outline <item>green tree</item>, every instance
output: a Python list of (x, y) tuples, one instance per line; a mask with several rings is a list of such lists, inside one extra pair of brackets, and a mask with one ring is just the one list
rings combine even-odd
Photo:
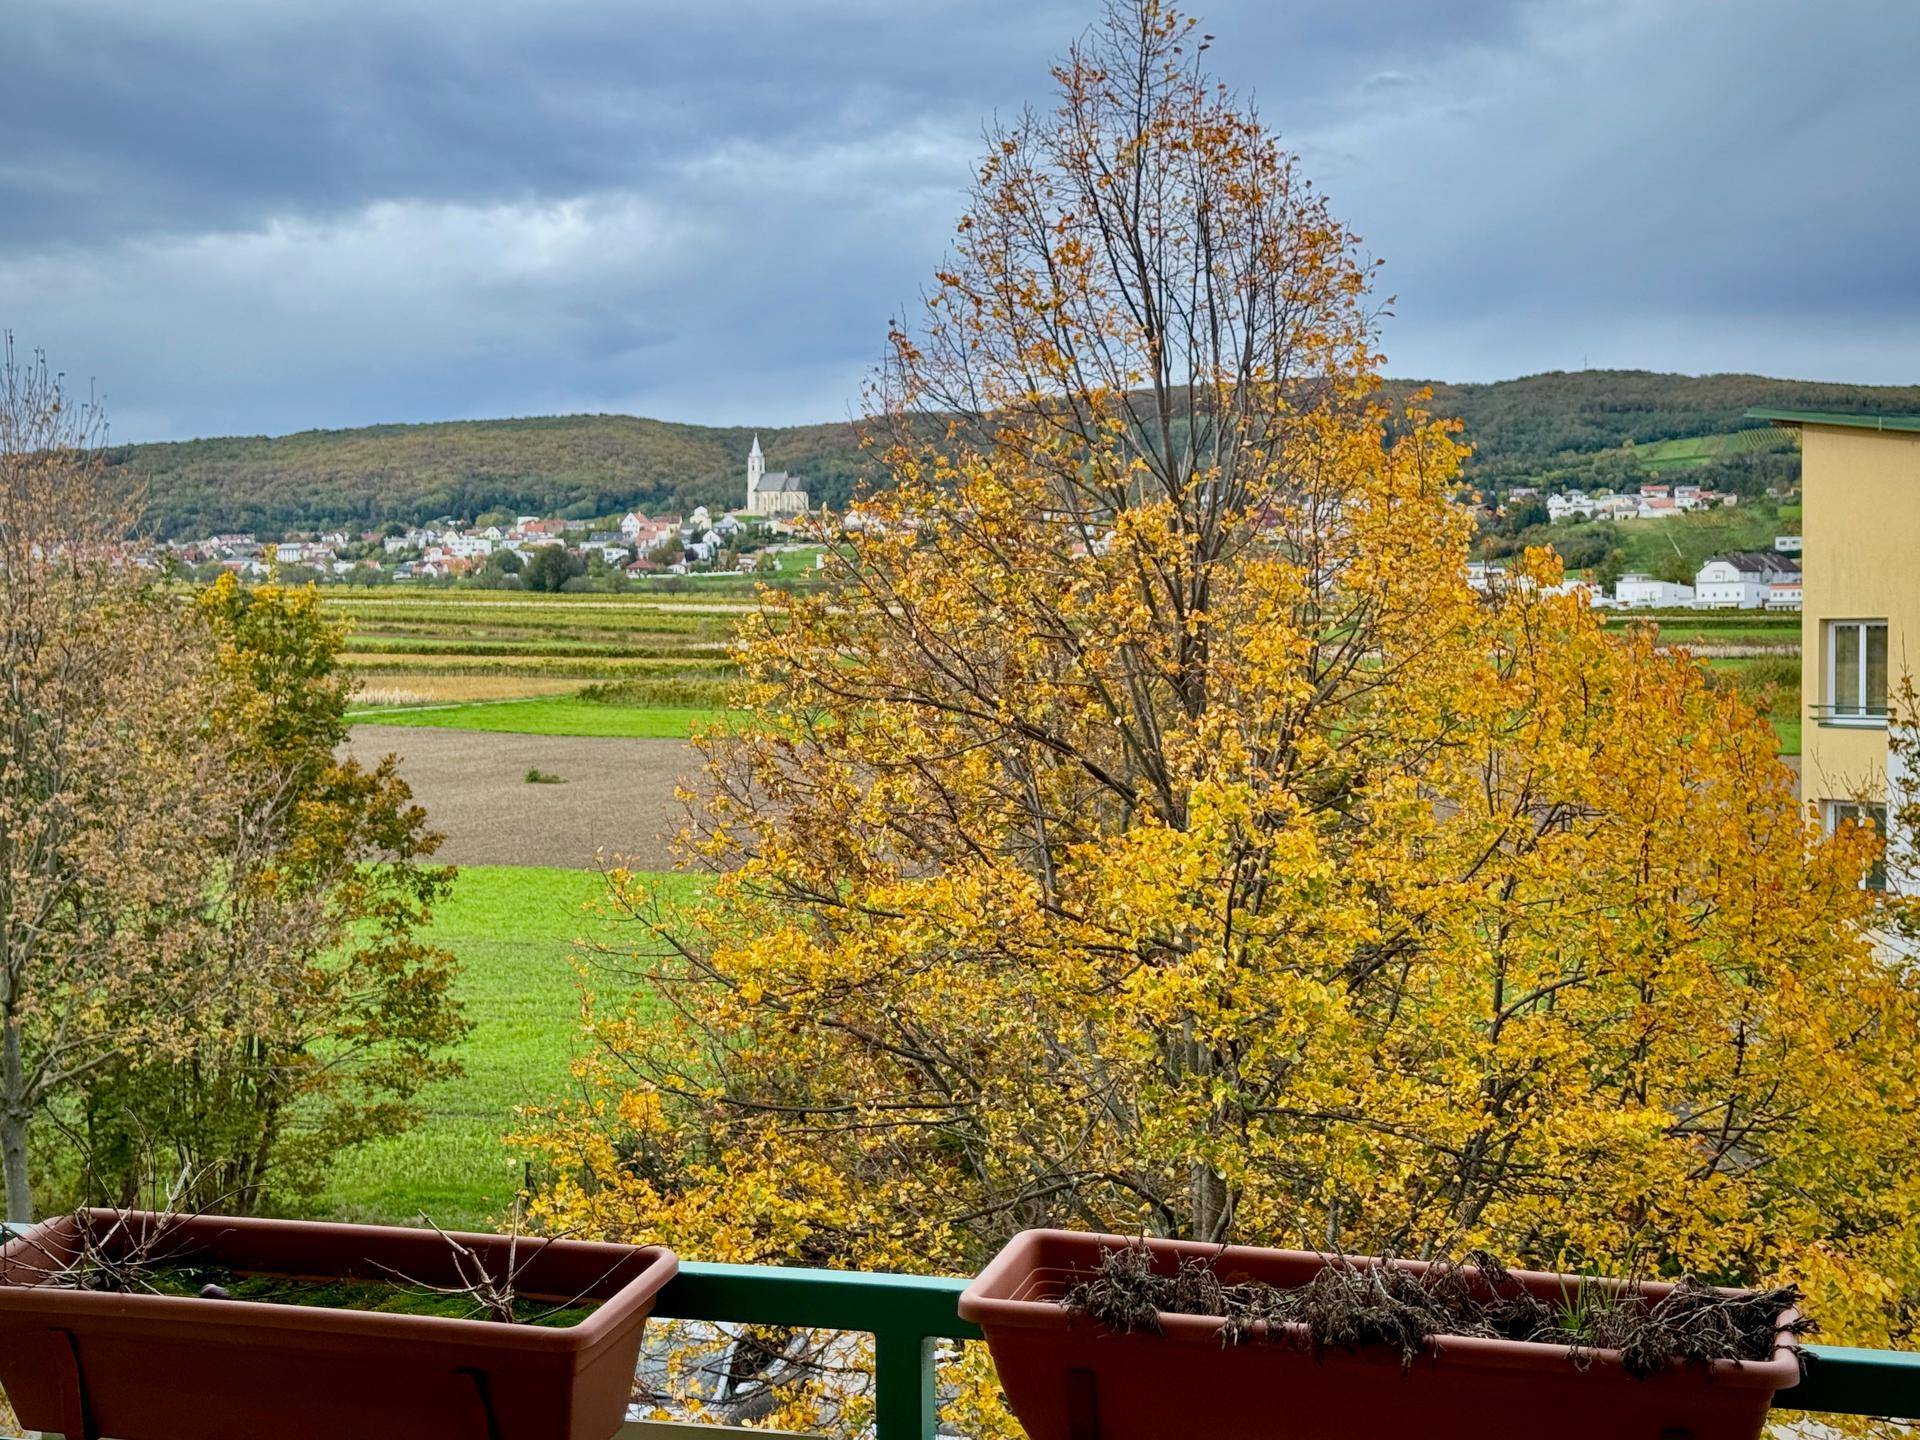
[(72, 403), (42, 358), (18, 362), (9, 341), (0, 368), (0, 1160), (9, 1220), (33, 1218), (29, 1130), (115, 1062), (138, 1053), (164, 1065), (184, 1053), (198, 1020), (236, 981), (231, 971), (197, 964), (202, 935), (199, 897), (215, 878), (212, 858), (239, 833), (226, 795), (230, 756), (222, 736), (209, 734), (202, 704), (212, 665), (187, 616), (130, 561), (126, 537), (140, 505), (126, 478), (102, 465), (95, 412)]
[(1694, 582), (1696, 567), (1685, 554), (1670, 550), (1659, 557), (1654, 566), (1653, 575), (1655, 579), (1672, 583), (1690, 585)]
[(562, 591), (569, 580), (583, 573), (579, 562), (562, 547), (557, 545), (539, 548), (526, 563), (521, 573), (522, 582), (528, 589), (550, 593)]
[(156, 1145), (188, 1164), (195, 1176), (195, 1198), (245, 1210), (314, 1193), (340, 1149), (403, 1130), (418, 1114), (411, 1103), (423, 1085), (458, 1072), (445, 1053), (467, 1030), (452, 992), (455, 959), (417, 937), (452, 873), (425, 863), (438, 843), (390, 757), (370, 768), (340, 756), (352, 680), (337, 661), (343, 632), (323, 617), (313, 589), (243, 588), (228, 576), (200, 595), (195, 614), (212, 663), (201, 701), (227, 753), (236, 840), (221, 851), (200, 924), (196, 966), (242, 978), (201, 1015), (188, 1048), (159, 1065), (130, 1054), (103, 1068), (87, 1088), (81, 1116), (94, 1199), (130, 1200)]

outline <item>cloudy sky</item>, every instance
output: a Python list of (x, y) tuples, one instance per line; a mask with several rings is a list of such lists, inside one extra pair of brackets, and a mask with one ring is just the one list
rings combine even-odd
[[(0, 68), (0, 324), (106, 394), (117, 439), (148, 439), (451, 418), (605, 409), (704, 422), (777, 423), (845, 417), (885, 332), (941, 258), (988, 117), (1047, 99), (1047, 64), (1088, 21), (1095, 0), (57, 0), (8, 8)], [(1393, 374), (1481, 380), (1588, 364), (1884, 382), (1920, 382), (1919, 198), (1908, 153), (1920, 126), (1920, 7), (1900, 0), (1380, 0), (1198, 0), (1222, 75), (1249, 93), (1386, 267), (1384, 288), (1399, 298), (1384, 341)]]

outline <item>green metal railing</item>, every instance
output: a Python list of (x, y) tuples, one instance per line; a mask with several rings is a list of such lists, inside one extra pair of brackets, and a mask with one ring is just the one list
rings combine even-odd
[(938, 1339), (981, 1339), (979, 1328), (959, 1318), (955, 1307), (967, 1280), (879, 1273), (682, 1262), (678, 1275), (663, 1289), (654, 1314), (669, 1318), (865, 1332), (873, 1336), (876, 1440), (932, 1440), (935, 1430), (934, 1344)]
[[(936, 1426), (935, 1342), (981, 1339), (978, 1328), (959, 1318), (956, 1306), (967, 1280), (897, 1274), (683, 1262), (675, 1279), (661, 1293), (654, 1314), (662, 1318), (859, 1332), (874, 1336), (875, 1440), (932, 1440)], [(1782, 1396), (1784, 1410), (1920, 1420), (1920, 1353), (1809, 1345), (1810, 1364), (1805, 1380)]]

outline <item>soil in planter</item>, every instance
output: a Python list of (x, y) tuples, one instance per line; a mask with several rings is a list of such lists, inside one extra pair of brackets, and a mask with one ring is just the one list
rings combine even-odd
[[(268, 1273), (229, 1270), (219, 1266), (175, 1261), (143, 1266), (137, 1287), (143, 1293), (406, 1315), (462, 1319), (485, 1319), (483, 1307), (464, 1294), (445, 1295), (397, 1281), (346, 1278), (322, 1280)], [(562, 1329), (581, 1323), (598, 1308), (598, 1301), (578, 1301), (562, 1304), (524, 1296), (516, 1306), (514, 1323)]]
[[(1305, 1286), (1285, 1288), (1222, 1276), (1207, 1259), (1184, 1258), (1174, 1274), (1155, 1273), (1150, 1251), (1139, 1245), (1105, 1251), (1098, 1271), (1070, 1285), (1058, 1303), (1119, 1333), (1159, 1333), (1161, 1314), (1224, 1318), (1223, 1344), (1238, 1344), (1262, 1334), (1278, 1337), (1280, 1326), (1299, 1325), (1314, 1351), (1392, 1347), (1408, 1365), (1438, 1336), (1467, 1336), (1546, 1344), (1566, 1349), (1579, 1361), (1601, 1350), (1617, 1350), (1628, 1373), (1640, 1379), (1675, 1365), (1769, 1360), (1782, 1334), (1778, 1316), (1799, 1300), (1796, 1286), (1730, 1294), (1685, 1276), (1657, 1301), (1647, 1296), (1637, 1281), (1618, 1286), (1578, 1280), (1555, 1302), (1544, 1301), (1520, 1287), (1496, 1258), (1476, 1251), (1462, 1264), (1440, 1262), (1419, 1273), (1387, 1263), (1334, 1256)], [(1813, 1322), (1799, 1317), (1785, 1330), (1793, 1336), (1813, 1330)]]

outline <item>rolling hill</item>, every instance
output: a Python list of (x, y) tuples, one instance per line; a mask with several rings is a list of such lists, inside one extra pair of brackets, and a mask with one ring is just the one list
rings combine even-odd
[[(735, 503), (752, 437), (759, 434), (771, 469), (790, 469), (808, 478), (816, 500), (845, 505), (864, 464), (852, 426), (845, 423), (790, 427), (706, 427), (619, 415), (570, 416), (397, 425), (119, 447), (109, 457), (139, 473), (149, 485), (149, 522), (160, 535), (373, 526), (449, 515), (469, 520), (490, 510), (591, 517), (634, 507), (681, 510), (695, 504)], [(1518, 484), (1616, 483), (1683, 465), (1711, 484), (1750, 490), (1797, 476), (1798, 452), (1741, 418), (1749, 406), (1920, 413), (1920, 389), (1799, 382), (1751, 375), (1684, 376), (1638, 371), (1556, 372), (1490, 384), (1391, 381), (1400, 395), (1429, 385), (1435, 411), (1460, 416), (1474, 450), (1468, 473), (1490, 491)]]

